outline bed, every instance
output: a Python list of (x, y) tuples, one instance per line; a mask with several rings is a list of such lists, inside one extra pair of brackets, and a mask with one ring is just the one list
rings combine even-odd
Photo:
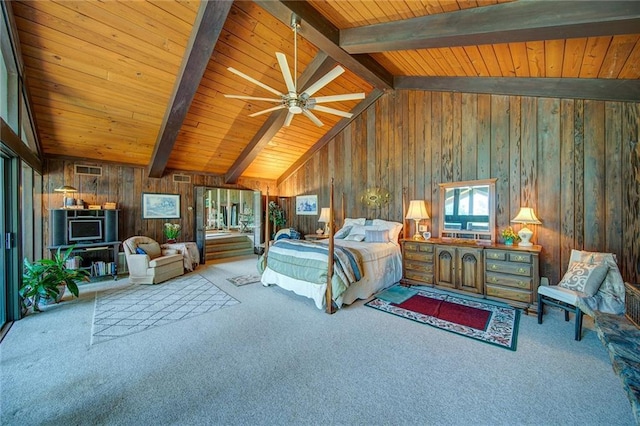
[[(401, 223), (379, 219), (372, 220), (347, 218), (340, 229), (335, 233), (333, 238), (317, 241), (291, 240), (285, 239), (277, 240), (266, 250), (261, 261), (261, 281), (265, 286), (274, 285), (312, 299), (317, 307), (333, 314), (334, 309), (350, 304), (359, 299), (365, 299), (399, 281), (402, 277), (402, 258), (398, 240), (402, 227)], [(331, 213), (330, 222), (333, 223), (333, 203), (331, 200)], [(333, 303), (327, 304), (328, 299)]]

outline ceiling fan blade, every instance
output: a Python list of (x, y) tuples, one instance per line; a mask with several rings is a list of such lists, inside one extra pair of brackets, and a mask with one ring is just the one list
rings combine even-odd
[(290, 112), (288, 112), (288, 113), (285, 120), (284, 126), (288, 127), (291, 123), (292, 120), (294, 116), (294, 114)]
[(232, 67), (228, 67), (227, 69), (231, 72), (265, 89), (279, 96), (283, 97), (286, 96), (275, 89), (239, 71)]
[(321, 127), (323, 126), (323, 122), (318, 119), (313, 113), (306, 109), (303, 109), (302, 113), (306, 116), (314, 123), (318, 126)]
[(341, 101), (345, 101), (361, 99), (365, 99), (365, 93), (350, 93), (352, 94), (333, 95), (327, 96), (323, 96), (314, 98), (316, 104), (321, 103)]
[(332, 108), (326, 107), (320, 105), (316, 105), (312, 108), (315, 110), (332, 114), (348, 118), (350, 118), (354, 115), (350, 113), (342, 111)]
[(283, 102), (282, 98), (277, 99), (275, 98), (271, 98), (257, 97), (242, 95), (229, 95), (225, 94), (224, 97), (233, 99), (252, 100), (262, 101), (273, 102)]
[(286, 56), (282, 53), (276, 51), (276, 56), (283, 76), (287, 89), (291, 93), (296, 94), (296, 88), (294, 83), (292, 77), (287, 61)]
[(281, 109), (285, 108), (286, 106), (283, 104), (277, 106), (260, 111), (249, 115), (249, 117), (253, 117), (267, 113)]
[(305, 94), (310, 97), (316, 92), (328, 84), (343, 73), (345, 72), (344, 68), (338, 65), (305, 90), (303, 94)]

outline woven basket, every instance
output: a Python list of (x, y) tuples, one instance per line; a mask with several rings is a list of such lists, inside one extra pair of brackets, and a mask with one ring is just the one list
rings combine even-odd
[(625, 300), (626, 310), (625, 315), (636, 327), (640, 328), (640, 286), (628, 283), (625, 282)]

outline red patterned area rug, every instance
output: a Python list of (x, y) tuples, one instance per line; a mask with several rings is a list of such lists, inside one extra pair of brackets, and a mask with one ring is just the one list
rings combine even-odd
[(392, 314), (501, 347), (514, 351), (516, 350), (517, 339), (520, 311), (504, 304), (426, 289), (407, 288), (397, 285), (379, 294), (364, 305)]

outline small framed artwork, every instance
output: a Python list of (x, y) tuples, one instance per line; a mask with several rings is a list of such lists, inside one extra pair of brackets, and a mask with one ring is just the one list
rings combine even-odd
[(318, 199), (317, 195), (303, 195), (301, 196), (296, 196), (296, 215), (318, 215)]
[(145, 193), (142, 193), (142, 219), (163, 219), (180, 218), (180, 194)]

